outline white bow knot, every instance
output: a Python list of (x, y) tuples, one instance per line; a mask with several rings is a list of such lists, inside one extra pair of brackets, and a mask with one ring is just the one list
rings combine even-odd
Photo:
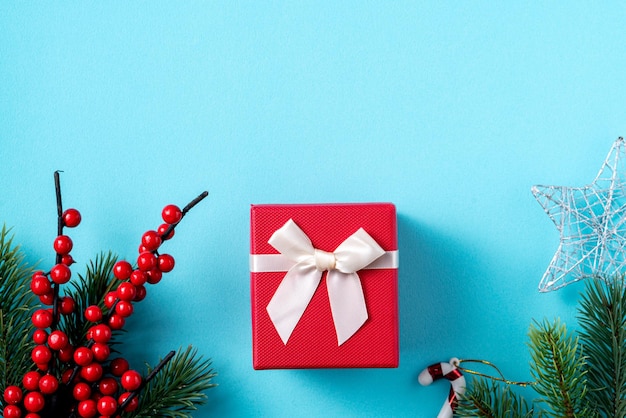
[(324, 250), (314, 249), (314, 257), (316, 268), (317, 270), (322, 272), (331, 270), (335, 269), (336, 265), (336, 258), (334, 253), (330, 252), (322, 251)]
[(356, 272), (371, 264), (375, 260), (386, 253), (362, 227), (340, 244), (333, 253), (314, 248), (308, 236), (290, 219), (272, 235), (268, 242), (284, 256), (296, 262), (287, 272), (268, 305), (266, 310), (285, 345), (303, 314), (320, 282), (323, 271), (328, 271), (327, 286), (330, 305), (339, 345), (343, 344), (348, 339), (364, 324), (368, 316), (360, 279)]

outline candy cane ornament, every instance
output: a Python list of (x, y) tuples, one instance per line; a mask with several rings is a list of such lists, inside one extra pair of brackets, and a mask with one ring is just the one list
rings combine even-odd
[(447, 363), (443, 362), (434, 364), (428, 367), (421, 372), (418, 378), (421, 385), (426, 386), (437, 380), (444, 378), (450, 381), (451, 385), (450, 391), (448, 397), (436, 418), (452, 418), (458, 400), (465, 392), (466, 386), (466, 382), (465, 378), (461, 372), (457, 367), (460, 362), (458, 358), (453, 358)]

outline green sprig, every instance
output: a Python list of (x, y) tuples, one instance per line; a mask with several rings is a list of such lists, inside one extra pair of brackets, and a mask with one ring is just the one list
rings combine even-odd
[[(104, 296), (109, 292), (115, 289), (119, 282), (112, 273), (113, 267), (117, 260), (115, 255), (110, 252), (99, 254), (94, 261), (89, 262), (85, 275), (78, 274), (78, 280), (71, 280), (65, 290), (66, 295), (73, 298), (75, 302), (75, 314), (71, 315), (62, 316), (60, 326), (62, 330), (66, 332), (70, 339), (71, 344), (76, 345), (81, 345), (85, 344), (86, 340), (85, 336), (89, 327), (93, 325), (85, 319), (83, 313), (87, 307), (94, 305), (98, 305), (103, 311), (107, 311), (104, 305)], [(114, 331), (113, 337), (119, 334), (119, 331)]]
[[(624, 418), (626, 414), (626, 277), (619, 276), (612, 279), (602, 279), (588, 280), (579, 305), (578, 314), (580, 329), (577, 336), (569, 332), (559, 320), (536, 322), (531, 326), (529, 347), (531, 352), (531, 373), (535, 382), (533, 388), (540, 397), (539, 401), (548, 407), (544, 410), (534, 408), (535, 416), (566, 417), (581, 417)], [(510, 417), (524, 416), (510, 408), (512, 392), (499, 387), (502, 383), (490, 382), (474, 379), (468, 387), (465, 398), (460, 401), (457, 416)]]
[(480, 377), (473, 380), (470, 390), (463, 396), (459, 399), (455, 415), (461, 417), (504, 418), (532, 418), (534, 410), (527, 401), (513, 391), (509, 385), (487, 378)]
[(568, 333), (566, 326), (557, 319), (553, 322), (536, 322), (532, 325), (529, 333), (532, 362), (531, 363), (531, 373), (536, 382), (534, 389), (540, 396), (541, 400), (549, 406), (550, 410), (546, 411), (546, 415), (558, 418), (588, 418), (594, 416), (585, 397), (587, 393), (586, 380), (585, 361), (578, 338)]
[(589, 391), (589, 399), (602, 417), (626, 417), (626, 288), (624, 277), (618, 277), (610, 283), (606, 284), (599, 280), (587, 281), (587, 290), (581, 300), (579, 312), (579, 321), (582, 329), (580, 333), (583, 344), (583, 351), (587, 358), (586, 368)]
[[(13, 237), (4, 225), (0, 231), (0, 393), (3, 393), (6, 387), (21, 381), (23, 374), (30, 370), (32, 366), (30, 354), (34, 344), (31, 338), (33, 328), (31, 317), (36, 305), (35, 296), (30, 292), (29, 285), (34, 269), (25, 263), (23, 254), (19, 246), (13, 245)], [(4, 406), (4, 400), (0, 396), (0, 405)]]
[[(216, 375), (211, 368), (211, 361), (198, 356), (197, 349), (190, 346), (183, 351), (178, 350), (174, 356), (152, 380), (146, 385), (141, 394), (138, 408), (128, 416), (135, 418), (165, 417), (170, 418), (187, 418), (191, 417), (190, 413), (196, 410), (198, 406), (205, 404), (208, 399), (204, 391), (215, 386), (211, 381)], [(148, 375), (154, 369), (148, 365)]]

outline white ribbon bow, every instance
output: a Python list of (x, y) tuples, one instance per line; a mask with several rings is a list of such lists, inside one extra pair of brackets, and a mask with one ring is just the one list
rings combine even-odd
[(364, 324), (368, 316), (360, 279), (356, 272), (371, 264), (375, 260), (386, 253), (362, 227), (339, 245), (334, 252), (327, 252), (314, 248), (308, 236), (290, 219), (272, 235), (268, 242), (285, 257), (296, 262), (287, 272), (268, 305), (266, 309), (284, 344), (286, 344), (296, 325), (300, 320), (320, 282), (323, 271), (328, 271), (326, 280), (330, 305), (339, 346), (349, 339)]

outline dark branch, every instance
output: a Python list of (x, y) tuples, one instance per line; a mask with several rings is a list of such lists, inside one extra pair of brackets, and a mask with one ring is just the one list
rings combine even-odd
[(170, 351), (149, 374), (142, 382), (138, 389), (132, 391), (128, 397), (121, 403), (113, 416), (115, 416), (121, 412), (138, 394), (158, 373), (172, 358), (175, 354), (175, 351)]

